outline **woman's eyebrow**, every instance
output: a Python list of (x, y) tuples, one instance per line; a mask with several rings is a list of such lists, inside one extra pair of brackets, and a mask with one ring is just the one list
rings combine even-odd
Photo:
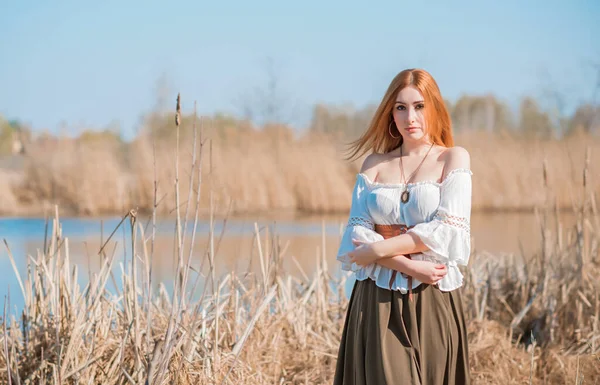
[[(417, 101), (413, 102), (413, 104), (417, 104), (424, 103), (424, 101), (422, 100)], [(399, 101), (394, 102), (397, 104), (401, 104), (405, 105), (406, 103)]]

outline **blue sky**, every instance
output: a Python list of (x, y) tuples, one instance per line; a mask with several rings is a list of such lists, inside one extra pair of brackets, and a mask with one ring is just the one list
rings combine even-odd
[(557, 90), (573, 104), (590, 99), (597, 79), (590, 62), (600, 63), (600, 2), (593, 0), (565, 1), (432, 1), (428, 2), (388, 1), (384, 2), (320, 1), (287, 2), (277, 1), (104, 1), (100, 2), (23, 0), (19, 1), (0, 0), (0, 114), (26, 122), (35, 128), (57, 131), (64, 122), (72, 133), (84, 127), (101, 128), (118, 121), (127, 137), (132, 134), (142, 115), (157, 104), (159, 78), (168, 86), (167, 101), (172, 107), (177, 92), (181, 92), (185, 110), (189, 111), (196, 99), (200, 113), (228, 112), (241, 115), (246, 108), (256, 111), (265, 104), (255, 90), (267, 87), (270, 59), (276, 80), (282, 118), (299, 127), (306, 125), (314, 103), (349, 104), (360, 107), (379, 100), (392, 77), (406, 67), (422, 67), (431, 72), (437, 80), (445, 97), (454, 101), (463, 93), (476, 94), (493, 93), (514, 107), (523, 95), (541, 96), (548, 87)]

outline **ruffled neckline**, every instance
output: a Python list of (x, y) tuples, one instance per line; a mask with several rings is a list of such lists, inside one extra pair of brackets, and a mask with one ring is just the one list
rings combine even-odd
[(412, 187), (424, 185), (432, 185), (438, 187), (440, 187), (448, 181), (451, 176), (457, 173), (466, 173), (469, 175), (473, 175), (472, 170), (465, 168), (458, 168), (450, 171), (443, 180), (439, 182), (432, 180), (427, 180), (409, 183), (408, 184), (402, 183), (384, 183), (372, 181), (365, 173), (358, 173), (357, 176), (362, 177), (365, 182), (372, 187), (400, 188), (405, 187)]

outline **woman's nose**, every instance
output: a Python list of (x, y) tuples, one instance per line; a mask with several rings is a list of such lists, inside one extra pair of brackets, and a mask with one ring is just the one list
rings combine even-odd
[(414, 109), (410, 108), (409, 108), (407, 112), (407, 122), (410, 123), (414, 122), (415, 120), (416, 112)]

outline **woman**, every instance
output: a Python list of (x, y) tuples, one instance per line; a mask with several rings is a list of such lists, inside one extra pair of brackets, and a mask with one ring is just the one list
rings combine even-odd
[(366, 158), (356, 179), (348, 223), (340, 245), (337, 257), (343, 269), (353, 271), (356, 279), (347, 311), (334, 380), (334, 385), (407, 384), (469, 384), (468, 349), (462, 301), (459, 289), (463, 278), (458, 266), (467, 265), (470, 253), (471, 174), (469, 153), (463, 148), (454, 146), (450, 118), (435, 80), (425, 70), (411, 69), (400, 72), (392, 81), (366, 133), (352, 145), (351, 159), (372, 151)]

